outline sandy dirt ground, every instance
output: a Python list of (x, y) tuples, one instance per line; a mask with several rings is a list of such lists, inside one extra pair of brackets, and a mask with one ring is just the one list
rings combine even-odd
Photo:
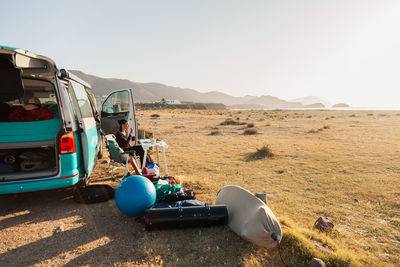
[[(238, 184), (252, 191), (266, 190), (271, 208), (287, 228), (312, 230), (313, 222), (320, 216), (327, 216), (335, 222), (335, 231), (326, 237), (332, 244), (327, 258), (345, 258), (344, 254), (350, 254), (352, 263), (363, 265), (370, 263), (390, 266), (400, 264), (400, 204), (399, 200), (400, 156), (400, 113), (391, 111), (286, 111), (220, 111), (138, 111), (140, 125), (166, 141), (170, 146), (167, 152), (170, 173), (174, 176), (187, 188), (197, 191), (199, 200), (212, 204), (219, 189), (228, 184)], [(143, 224), (121, 213), (113, 200), (96, 204), (86, 205), (75, 203), (72, 198), (72, 188), (0, 196), (0, 266), (59, 265), (75, 266), (80, 265), (100, 266), (121, 265), (148, 266), (282, 266), (277, 249), (264, 249), (256, 247), (233, 234), (227, 226), (146, 232)], [(288, 264), (306, 265), (315, 248), (310, 248), (310, 255), (297, 255), (297, 251), (308, 249), (296, 243), (283, 248), (283, 257)], [(110, 178), (107, 156), (96, 164), (91, 183), (106, 183), (116, 188), (120, 182)], [(246, 160), (250, 154), (263, 145), (269, 145), (275, 153), (275, 158), (252, 161)], [(226, 118), (254, 124), (257, 134), (249, 136), (243, 134), (247, 126), (219, 126)], [(160, 118), (150, 118), (153, 113), (159, 114)], [(213, 131), (219, 132), (214, 135), (209, 135)]]

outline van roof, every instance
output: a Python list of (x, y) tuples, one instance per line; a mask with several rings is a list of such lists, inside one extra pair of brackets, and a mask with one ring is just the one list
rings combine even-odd
[(18, 48), (7, 46), (0, 45), (0, 48), (8, 49), (13, 50), (19, 49)]

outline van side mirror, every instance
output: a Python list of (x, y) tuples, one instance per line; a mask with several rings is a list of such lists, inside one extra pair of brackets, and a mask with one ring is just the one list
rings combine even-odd
[(59, 78), (64, 79), (69, 77), (69, 76), (66, 70), (64, 69), (60, 69), (59, 72)]

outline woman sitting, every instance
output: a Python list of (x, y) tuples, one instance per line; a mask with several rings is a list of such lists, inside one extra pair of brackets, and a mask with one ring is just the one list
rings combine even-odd
[[(119, 120), (118, 119), (119, 126), (120, 124), (119, 131), (115, 134), (116, 138), (116, 142), (118, 143), (119, 147), (129, 154), (139, 156), (142, 168), (146, 167), (147, 166), (143, 166), (144, 156), (144, 151), (141, 145), (131, 146), (130, 143), (132, 136), (133, 129), (129, 128), (129, 124), (127, 120), (123, 119)], [(151, 155), (147, 154), (146, 161), (146, 165), (147, 165), (154, 162), (153, 161), (150, 156)], [(129, 134), (127, 134), (128, 128), (129, 130)]]

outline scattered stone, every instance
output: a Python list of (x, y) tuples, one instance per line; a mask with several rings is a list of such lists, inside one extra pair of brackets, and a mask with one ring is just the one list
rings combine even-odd
[(319, 231), (326, 232), (331, 232), (334, 227), (334, 225), (328, 218), (324, 217), (319, 217), (315, 223), (314, 224), (314, 228), (318, 229)]
[(359, 202), (359, 200), (358, 199), (354, 199), (354, 202)]
[(326, 264), (321, 259), (317, 258), (313, 258), (311, 261), (310, 267), (326, 267)]
[(53, 232), (53, 234), (57, 234), (62, 232), (66, 229), (64, 229), (64, 225), (62, 224), (56, 228)]

